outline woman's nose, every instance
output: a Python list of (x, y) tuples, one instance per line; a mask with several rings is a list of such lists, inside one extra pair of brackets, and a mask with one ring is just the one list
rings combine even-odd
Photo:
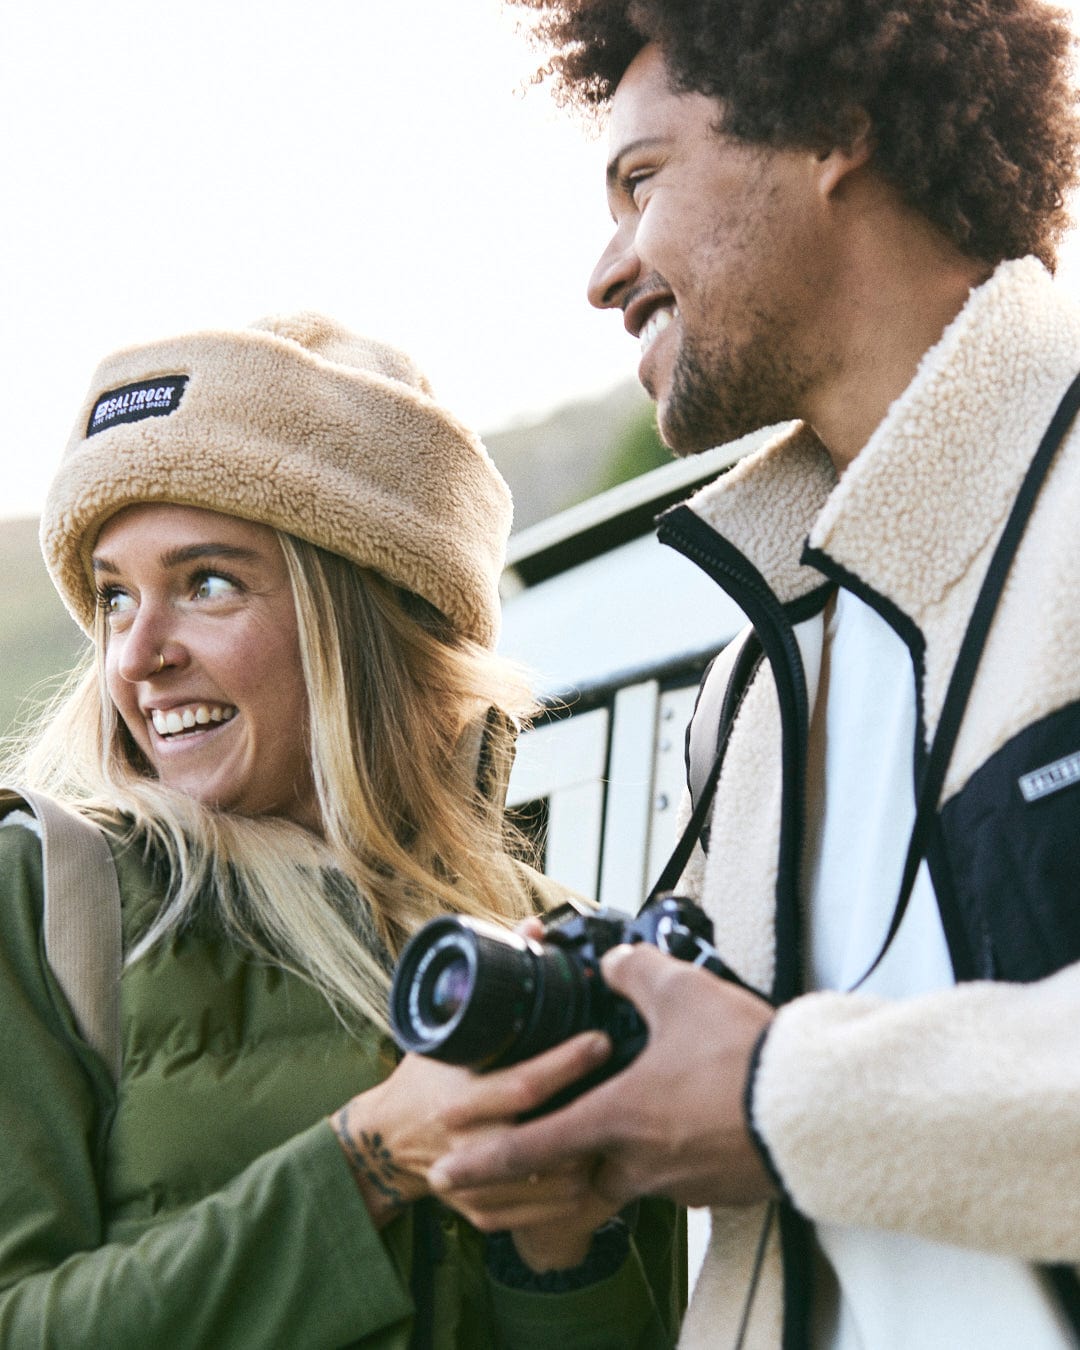
[(138, 683), (149, 679), (178, 664), (182, 658), (182, 648), (161, 616), (140, 610), (130, 625), (121, 633), (111, 634), (109, 641), (119, 649), (115, 653), (116, 669), (120, 676), (129, 683)]

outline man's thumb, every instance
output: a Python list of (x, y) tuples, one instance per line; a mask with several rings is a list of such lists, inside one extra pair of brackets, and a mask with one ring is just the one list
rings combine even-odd
[(605, 982), (612, 990), (633, 1002), (642, 1012), (646, 1009), (670, 974), (670, 968), (674, 959), (648, 943), (620, 944), (602, 957), (601, 968)]

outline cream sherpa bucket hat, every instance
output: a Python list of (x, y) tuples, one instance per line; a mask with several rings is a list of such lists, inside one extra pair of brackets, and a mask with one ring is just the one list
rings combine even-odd
[(99, 530), (110, 517), (129, 504), (153, 502), (198, 506), (273, 526), (370, 568), (431, 602), (465, 636), (492, 647), (499, 629), (498, 583), (511, 521), (510, 493), (478, 437), (433, 400), (426, 380), (407, 356), (383, 343), (355, 336), (324, 316), (306, 313), (262, 321), (243, 331), (207, 331), (119, 351), (100, 364), (43, 509), (40, 538), (45, 561), (64, 602), (84, 631), (93, 632), (95, 602), (90, 561)]

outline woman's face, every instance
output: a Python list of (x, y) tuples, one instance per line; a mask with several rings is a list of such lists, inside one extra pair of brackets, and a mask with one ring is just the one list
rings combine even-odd
[(106, 676), (109, 693), (130, 734), (161, 781), (207, 805), (247, 815), (279, 815), (316, 829), (318, 821), (308, 750), (308, 708), (300, 658), (295, 607), (285, 559), (270, 528), (203, 509), (166, 504), (128, 506), (103, 527), (92, 556), (95, 579), (106, 627)]

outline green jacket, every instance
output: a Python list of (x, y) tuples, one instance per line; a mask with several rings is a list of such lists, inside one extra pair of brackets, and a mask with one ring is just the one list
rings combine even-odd
[[(414, 1245), (412, 1212), (375, 1232), (326, 1117), (353, 1095), (384, 1078), (394, 1064), (395, 1049), (373, 1028), (359, 1038), (346, 1034), (323, 999), (301, 980), (246, 956), (213, 932), (190, 931), (125, 971), (121, 985), (123, 1066), (119, 1085), (81, 1038), (41, 949), (41, 845), (29, 829), (12, 824), (0, 829), (0, 1345), (9, 1350), (37, 1347), (212, 1347), (216, 1350), (361, 1346), (366, 1350), (408, 1348), (414, 1321), (410, 1282)], [(611, 1278), (567, 1294), (537, 1294), (501, 1286), (485, 1272), (482, 1237), (451, 1212), (438, 1206), (421, 1244), (432, 1263), (434, 1347), (479, 1350), (489, 1347), (658, 1347), (673, 1344), (682, 1297), (682, 1234), (669, 1205), (645, 1202), (628, 1259)], [(118, 851), (125, 945), (143, 928), (159, 897), (142, 858)]]

